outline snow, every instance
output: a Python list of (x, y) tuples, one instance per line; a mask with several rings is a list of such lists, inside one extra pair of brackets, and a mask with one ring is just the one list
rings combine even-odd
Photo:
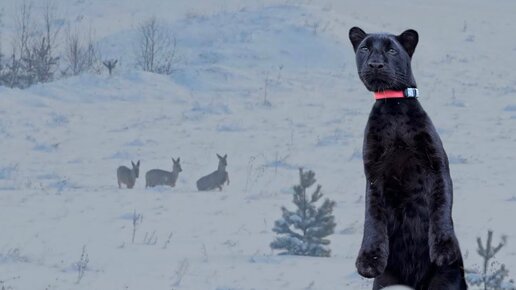
[[(508, 235), (508, 244), (494, 260), (505, 263), (512, 277), (516, 276), (515, 183), (514, 178), (516, 123), (514, 96), (516, 39), (506, 36), (514, 31), (513, 13), (516, 3), (501, 0), (496, 6), (481, 0), (431, 3), (395, 1), (265, 1), (146, 1), (56, 0), (64, 20), (93, 26), (104, 57), (121, 59), (112, 76), (87, 74), (20, 90), (0, 87), (0, 229), (0, 284), (8, 289), (201, 289), (213, 290), (288, 289), (371, 289), (371, 281), (360, 277), (353, 266), (362, 238), (364, 180), (361, 153), (363, 129), (373, 100), (356, 76), (354, 58), (346, 33), (352, 25), (360, 25), (367, 31), (400, 31), (411, 26), (420, 32), (421, 40), (412, 63), (422, 96), (421, 101), (439, 131), (449, 156), (454, 186), (454, 222), (467, 267), (479, 266), (475, 238), (493, 228), (495, 237)], [(276, 256), (269, 246), (274, 237), (273, 222), (281, 216), (281, 206), (292, 208), (292, 185), (296, 183), (299, 166), (315, 171), (325, 197), (336, 201), (335, 213), (337, 226), (331, 239), (332, 258)], [(134, 40), (137, 23), (153, 14), (164, 20), (177, 36), (177, 69), (171, 77), (134, 70)], [(217, 168), (216, 153), (228, 154), (228, 170), (231, 183), (221, 191), (197, 192), (194, 181)], [(180, 157), (183, 170), (175, 187), (144, 188), (145, 171), (155, 168), (171, 170), (170, 157)], [(141, 159), (140, 177), (133, 190), (117, 189), (116, 168), (129, 163)], [(2, 51), (6, 52), (13, 29), (9, 15), (18, 1), (1, 1), (3, 11)], [(77, 267), (84, 245), (90, 260), (79, 283)], [(133, 212), (144, 215), (132, 244)], [(452, 11), (461, 11), (461, 17), (451, 17)], [(147, 238), (155, 232), (156, 243)]]

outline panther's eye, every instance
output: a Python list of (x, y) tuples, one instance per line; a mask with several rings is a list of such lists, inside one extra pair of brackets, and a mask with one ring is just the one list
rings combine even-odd
[(364, 46), (359, 49), (363, 52), (368, 52), (369, 51), (368, 47)]
[(387, 52), (392, 55), (398, 54), (397, 53), (397, 51), (395, 49), (391, 48), (387, 51)]

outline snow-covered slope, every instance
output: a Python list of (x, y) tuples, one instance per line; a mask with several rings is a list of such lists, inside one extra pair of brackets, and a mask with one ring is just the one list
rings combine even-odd
[[(56, 1), (69, 19), (89, 19), (95, 26), (104, 56), (123, 59), (114, 75), (83, 75), (21, 90), (0, 87), (0, 230), (0, 284), (8, 289), (200, 289), (215, 290), (264, 289), (369, 289), (371, 282), (356, 275), (354, 262), (362, 234), (364, 183), (361, 156), (362, 132), (373, 100), (356, 76), (353, 56), (346, 32), (355, 23), (371, 30), (401, 31), (418, 17), (410, 14), (406, 24), (372, 8), (371, 15), (361, 14), (360, 5), (376, 4), (391, 12), (402, 6), (401, 1), (391, 1), (389, 6), (371, 1), (343, 5), (339, 0), (319, 4), (285, 1), (250, 3), (229, 0), (224, 5), (206, 1), (126, 1), (121, 9), (118, 1), (83, 0), (70, 2)], [(501, 16), (491, 20), (489, 13), (465, 12), (464, 19), (442, 20), (451, 30), (445, 35), (425, 16), (417, 26), (422, 39), (414, 58), (415, 75), (423, 95), (421, 100), (440, 132), (449, 156), (455, 188), (454, 221), (468, 268), (478, 265), (475, 238), (491, 227), (498, 234), (507, 234), (510, 242), (497, 259), (516, 272), (516, 232), (512, 223), (516, 208), (513, 173), (515, 158), (516, 128), (515, 73), (500, 62), (497, 50), (487, 44), (515, 26), (508, 19), (511, 4), (504, 2), (494, 9)], [(331, 238), (332, 258), (276, 257), (269, 248), (274, 220), (280, 217), (282, 204), (290, 208), (291, 186), (297, 182), (297, 167), (313, 169), (326, 197), (336, 200), (336, 232)], [(178, 59), (176, 72), (170, 77), (146, 73), (133, 69), (134, 24), (151, 14), (167, 19), (169, 27), (176, 32)], [(217, 168), (216, 153), (228, 154), (230, 185), (220, 192), (196, 192), (195, 180)], [(180, 157), (183, 169), (175, 188), (144, 189), (144, 175), (151, 168), (172, 169), (171, 157)], [(116, 167), (130, 164), (130, 160), (141, 160), (140, 178), (133, 190), (117, 189)], [(432, 11), (434, 18), (448, 16), (446, 7), (414, 2), (413, 11)], [(516, 40), (504, 40), (505, 62), (514, 65)], [(78, 263), (84, 245), (89, 258), (86, 271), (78, 284)], [(143, 215), (132, 243), (134, 213)], [(465, 3), (449, 4), (452, 11)]]

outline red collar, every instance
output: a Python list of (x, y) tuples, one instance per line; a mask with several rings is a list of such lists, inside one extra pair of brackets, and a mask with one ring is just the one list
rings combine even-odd
[(374, 96), (376, 100), (382, 99), (395, 98), (404, 98), (405, 96), (403, 91), (396, 91), (388, 90), (386, 91), (376, 92), (375, 91)]
[(414, 88), (407, 88), (407, 89), (403, 91), (386, 90), (386, 91), (376, 92), (375, 91), (374, 96), (376, 100), (382, 99), (399, 98), (416, 98), (420, 95), (418, 89)]

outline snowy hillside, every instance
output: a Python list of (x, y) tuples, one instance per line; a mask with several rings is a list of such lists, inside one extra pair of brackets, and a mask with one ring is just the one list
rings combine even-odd
[[(362, 237), (364, 181), (361, 152), (363, 130), (373, 100), (356, 75), (353, 53), (347, 39), (347, 30), (357, 24), (369, 31), (400, 31), (410, 26), (420, 31), (422, 40), (414, 56), (414, 74), (422, 93), (421, 102), (438, 128), (449, 156), (455, 189), (454, 220), (467, 268), (479, 268), (475, 238), (493, 228), (496, 237), (508, 235), (508, 244), (497, 258), (516, 276), (516, 196), (514, 176), (516, 133), (515, 71), (516, 39), (503, 39), (503, 49), (508, 59), (501, 60), (498, 52), (490, 43), (502, 40), (503, 34), (515, 30), (510, 13), (516, 6), (509, 1), (500, 1), (499, 7), (484, 8), (480, 0), (470, 4), (487, 12), (465, 11), (463, 18), (442, 21), (451, 31), (446, 35), (431, 22), (464, 5), (460, 0), (446, 8), (415, 1), (410, 7), (419, 17), (409, 14), (406, 22), (393, 17), (403, 1), (381, 4), (371, 0), (354, 3), (302, 1), (227, 1), (221, 5), (209, 1), (124, 1), (81, 0), (56, 2), (65, 17), (93, 23), (103, 56), (120, 58), (121, 64), (114, 74), (86, 74), (20, 90), (0, 87), (0, 228), (0, 285), (8, 289), (200, 289), (212, 290), (293, 289), (370, 289), (372, 282), (357, 275), (354, 264)], [(325, 196), (336, 201), (336, 232), (331, 238), (332, 258), (276, 256), (270, 249), (273, 222), (281, 215), (280, 206), (291, 207), (292, 187), (297, 181), (298, 167), (314, 170)], [(176, 34), (178, 59), (175, 72), (167, 77), (134, 69), (134, 25), (151, 14), (164, 19)], [(144, 189), (144, 172), (154, 168), (172, 170), (171, 157), (181, 157), (182, 168), (176, 188)], [(217, 153), (228, 154), (228, 170), (231, 183), (221, 191), (198, 192), (195, 187), (196, 179), (217, 169)], [(141, 160), (140, 176), (133, 190), (117, 189), (116, 168), (120, 165), (130, 166), (130, 161)], [(88, 257), (86, 269), (78, 283), (83, 246)], [(361, 5), (381, 6), (367, 15), (360, 12)], [(4, 38), (11, 34), (13, 29), (4, 18)], [(16, 1), (3, 2), (4, 17)], [(133, 241), (133, 216), (144, 215), (137, 223)], [(494, 20), (489, 13), (499, 13)]]

